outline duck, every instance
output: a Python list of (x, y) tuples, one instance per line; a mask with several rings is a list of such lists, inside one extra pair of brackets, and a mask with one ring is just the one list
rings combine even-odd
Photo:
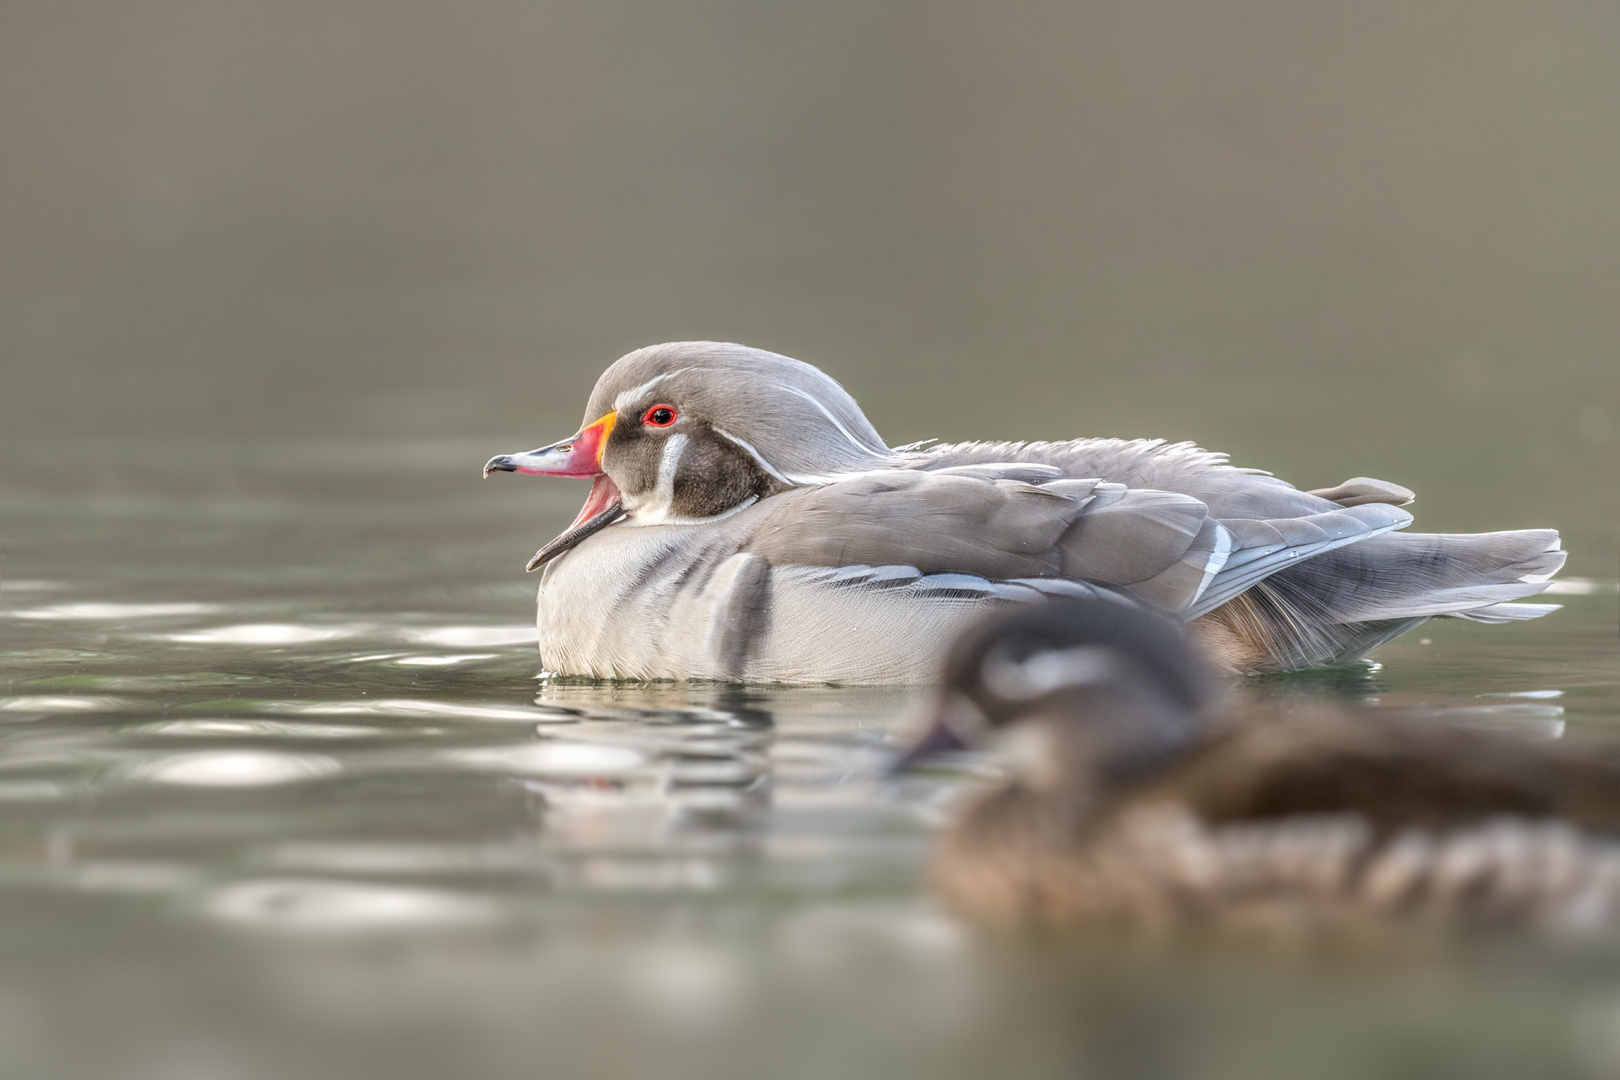
[(894, 765), (911, 770), (946, 752), (994, 747), (1002, 777), (971, 799), (943, 832), (930, 873), (935, 888), (954, 913), (987, 926), (1044, 930), (1113, 929), (1154, 932), (1202, 929), (1294, 933), (1408, 925), (1511, 928), (1579, 933), (1620, 925), (1620, 756), (1614, 743), (1538, 740), (1522, 733), (1451, 726), (1411, 717), (1323, 707), (1285, 715), (1231, 708), (1219, 677), (1183, 626), (1161, 614), (1098, 599), (1064, 599), (987, 615), (963, 632), (946, 654), (940, 686), (924, 698), (925, 732)]
[(887, 445), (848, 391), (816, 366), (735, 343), (697, 341), (655, 345), (626, 354), (603, 372), (590, 395), (579, 431), (557, 443), (489, 459), (483, 471), (587, 479), (592, 487), (575, 521), (527, 563), (540, 571), (537, 618), (542, 665), (552, 674), (623, 680), (696, 679), (728, 682), (914, 684), (934, 679), (938, 658), (958, 631), (984, 610), (1065, 597), (1110, 597), (1187, 623), (1221, 668), (1238, 672), (1268, 672), (1346, 663), (1436, 615), (1493, 623), (1543, 616), (1554, 606), (1516, 602), (1540, 592), (1564, 560), (1556, 530), (1540, 529), (1458, 535), (1397, 533), (1412, 521), (1407, 488), (1364, 476), (1309, 492), (1187, 442), (1115, 439)]

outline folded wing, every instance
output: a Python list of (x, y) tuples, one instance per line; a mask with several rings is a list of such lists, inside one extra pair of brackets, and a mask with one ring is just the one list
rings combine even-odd
[(854, 590), (903, 587), (917, 596), (1025, 600), (1077, 590), (1126, 597), (1191, 622), (1205, 615), (1249, 626), (1264, 668), (1312, 666), (1351, 659), (1430, 616), (1442, 615), (1491, 622), (1537, 617), (1553, 606), (1508, 603), (1538, 593), (1564, 560), (1555, 531), (1540, 530), (1465, 536), (1389, 535), (1411, 523), (1408, 489), (1364, 476), (1318, 492), (1303, 492), (1268, 475), (1226, 466), (1224, 458), (1189, 446), (1144, 441), (1086, 440), (1067, 444), (962, 444), (913, 456), (912, 467), (873, 472), (771, 498), (745, 548), (777, 567), (822, 568), (809, 577)]
[(1064, 476), (1056, 467), (1016, 463), (981, 463), (923, 471), (889, 470), (792, 492), (771, 499), (746, 549), (775, 565), (839, 568), (908, 567), (923, 575), (957, 574), (999, 583), (1054, 579), (1100, 586), (1189, 619), (1221, 604), (1267, 576), (1300, 561), (1409, 523), (1409, 514), (1383, 503), (1344, 508), (1312, 498), (1311, 504), (1329, 507), (1326, 512), (1273, 520), (1216, 519), (1205, 502), (1188, 494)]

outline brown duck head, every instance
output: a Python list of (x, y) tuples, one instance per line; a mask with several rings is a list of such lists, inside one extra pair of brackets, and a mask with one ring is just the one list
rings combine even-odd
[(1215, 677), (1178, 624), (1127, 602), (1096, 599), (1061, 599), (996, 613), (970, 627), (954, 642), (945, 660), (942, 684), (926, 705), (929, 727), (896, 765), (902, 769), (939, 754), (1004, 741), (1014, 746), (1008, 762), (1021, 782), (1036, 787), (1082, 783), (1115, 787), (1138, 782), (1176, 761), (1205, 737), (1218, 692)]

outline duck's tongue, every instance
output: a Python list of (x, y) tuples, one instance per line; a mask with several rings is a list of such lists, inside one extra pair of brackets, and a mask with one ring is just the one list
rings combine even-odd
[(592, 488), (583, 507), (569, 528), (538, 551), (526, 566), (526, 571), (533, 571), (566, 552), (593, 534), (617, 520), (622, 514), (622, 503), (619, 491), (607, 475), (596, 475), (593, 480)]

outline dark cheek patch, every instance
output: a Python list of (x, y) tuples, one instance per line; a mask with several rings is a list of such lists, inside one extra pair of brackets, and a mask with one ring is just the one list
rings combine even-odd
[(623, 494), (635, 498), (651, 492), (656, 485), (661, 457), (667, 438), (662, 432), (655, 436), (638, 427), (631, 426), (614, 432), (610, 437), (602, 461), (602, 467)]
[(682, 456), (675, 479), (672, 510), (684, 517), (710, 517), (730, 510), (751, 497), (764, 498), (783, 489), (782, 485), (763, 471), (756, 462), (738, 447), (706, 430), (695, 431)]

